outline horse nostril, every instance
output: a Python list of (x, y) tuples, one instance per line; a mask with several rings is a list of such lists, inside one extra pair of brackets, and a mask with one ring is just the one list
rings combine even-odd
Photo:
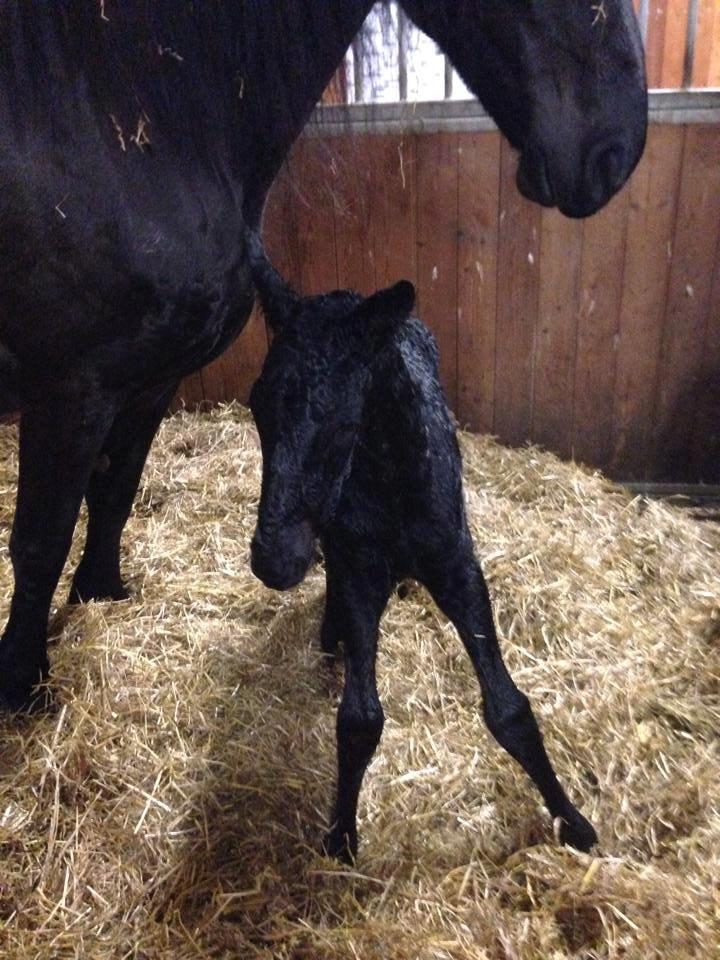
[(534, 146), (528, 148), (522, 155), (518, 169), (517, 178), (517, 185), (523, 196), (544, 206), (553, 206), (556, 202), (555, 190), (552, 181), (548, 159), (542, 150)]
[(586, 182), (591, 193), (606, 198), (613, 194), (621, 185), (624, 181), (625, 163), (625, 150), (623, 144), (618, 141), (604, 141), (595, 146), (589, 153), (586, 165)]

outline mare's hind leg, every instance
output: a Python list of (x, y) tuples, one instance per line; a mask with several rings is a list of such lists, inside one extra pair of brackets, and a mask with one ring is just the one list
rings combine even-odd
[(102, 448), (100, 462), (90, 477), (85, 496), (88, 509), (88, 527), (83, 555), (74, 577), (68, 601), (74, 603), (105, 599), (120, 600), (128, 598), (120, 573), (120, 544), (122, 532), (129, 515), (152, 441), (177, 387), (177, 381), (158, 387), (154, 387), (132, 397), (118, 412)]
[(78, 380), (44, 389), (44, 395), (25, 399), (20, 424), (19, 478), (16, 510), (10, 543), (15, 582), (8, 623), (0, 643), (0, 706), (16, 710), (30, 704), (34, 686), (48, 676), (48, 662), (46, 648), (48, 615), (53, 594), (69, 549), (79, 509), (92, 469), (115, 413), (115, 401), (101, 394), (91, 385)]
[(515, 685), (502, 659), (496, 635), (488, 591), (479, 565), (468, 542), (459, 549), (456, 557), (438, 565), (426, 579), (426, 583), (439, 607), (455, 625), (470, 657), (482, 688), (484, 715), (488, 728), (498, 742), (523, 768), (537, 786), (553, 818), (561, 818), (560, 836), (563, 842), (586, 852), (598, 840), (595, 830), (570, 801), (559, 782), (548, 757), (534, 716), (527, 698)]

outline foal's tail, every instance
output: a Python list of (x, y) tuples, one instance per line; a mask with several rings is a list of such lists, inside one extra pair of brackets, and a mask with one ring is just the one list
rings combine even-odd
[(247, 229), (245, 234), (246, 248), (251, 268), (253, 281), (257, 290), (265, 317), (273, 331), (278, 332), (294, 313), (299, 303), (299, 297), (293, 289), (281, 276), (267, 257), (259, 232)]

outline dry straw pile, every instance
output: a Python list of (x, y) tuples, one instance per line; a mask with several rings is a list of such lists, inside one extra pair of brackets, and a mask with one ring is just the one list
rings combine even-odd
[[(720, 648), (720, 538), (717, 528), (662, 505), (633, 500), (606, 482), (535, 450), (511, 452), (486, 439), (464, 437), (468, 504), (477, 545), (490, 581), (507, 659), (520, 686), (532, 697), (559, 773), (601, 834), (602, 847), (595, 858), (554, 846), (551, 825), (524, 776), (490, 739), (481, 721), (477, 688), (456, 636), (419, 588), (392, 602), (383, 623), (379, 683), (389, 721), (361, 799), (361, 852), (355, 870), (339, 867), (316, 853), (332, 799), (337, 681), (324, 674), (316, 648), (323, 593), (321, 570), (290, 595), (273, 594), (254, 581), (246, 563), (259, 489), (259, 453), (253, 427), (239, 407), (204, 416), (178, 415), (165, 423), (125, 538), (125, 569), (132, 577), (133, 601), (57, 610), (51, 623), (53, 672), (59, 707), (52, 716), (0, 722), (0, 955), (6, 958), (268, 958), (559, 960), (563, 958), (710, 958), (716, 954), (720, 921), (720, 757), (718, 752)], [(15, 431), (2, 427), (0, 461), (1, 583), (11, 585), (7, 545), (15, 481)]]

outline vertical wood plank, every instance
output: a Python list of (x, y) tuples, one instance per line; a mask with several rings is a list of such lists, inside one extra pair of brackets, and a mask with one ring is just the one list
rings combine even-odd
[(457, 277), (458, 141), (455, 132), (419, 136), (417, 143), (418, 211), (417, 217), (418, 269), (418, 292), (419, 314), (435, 335), (440, 353), (440, 376), (451, 407), (457, 410)]
[(205, 399), (208, 403), (228, 402), (234, 399), (246, 404), (250, 391), (261, 370), (267, 350), (267, 338), (264, 321), (259, 311), (255, 309), (243, 331), (234, 343), (219, 357), (203, 369), (202, 377)]
[(296, 194), (295, 177), (300, 176), (290, 158), (284, 165), (272, 188), (266, 205), (263, 221), (263, 236), (266, 250), (273, 263), (286, 280), (299, 289), (302, 282), (302, 267), (297, 241), (298, 234), (297, 217), (298, 204)]
[(508, 144), (503, 140), (501, 151), (501, 165), (495, 374), (494, 430), (503, 441), (512, 444), (521, 444), (530, 438), (532, 421), (532, 383), (534, 335), (538, 309), (540, 208), (523, 199), (518, 192), (515, 182), (517, 160)]
[(693, 424), (693, 452), (690, 475), (693, 481), (700, 481), (708, 483), (720, 483), (720, 237), (715, 253), (714, 275), (706, 326), (703, 339), (702, 362), (699, 378), (700, 394), (703, 399), (701, 415), (695, 418)]
[(692, 85), (698, 87), (710, 86), (711, 63), (713, 52), (713, 38), (716, 19), (720, 19), (717, 0), (698, 0), (698, 22), (693, 69)]
[(612, 448), (613, 404), (615, 384), (616, 350), (623, 285), (623, 270), (630, 191), (627, 187), (617, 195), (604, 210), (585, 221), (580, 281), (580, 296), (573, 412), (573, 456), (579, 461), (594, 466), (604, 466), (609, 462)]
[(336, 145), (331, 137), (326, 141), (316, 138), (300, 138), (293, 151), (291, 166), (295, 188), (296, 217), (295, 221), (298, 256), (301, 268), (300, 286), (302, 293), (310, 295), (338, 288), (333, 191), (337, 177), (337, 167), (332, 165)]
[(541, 228), (539, 302), (535, 344), (532, 437), (534, 441), (568, 458), (571, 453), (573, 414), (574, 383), (579, 304), (579, 289), (583, 239), (582, 222), (566, 218), (556, 210), (545, 210), (542, 214)]
[(720, 10), (716, 4), (714, 15), (712, 33), (712, 45), (707, 86), (714, 87), (720, 86)]
[(651, 128), (645, 155), (631, 181), (623, 291), (618, 344), (616, 390), (614, 409), (613, 448), (609, 469), (613, 476), (629, 479), (645, 479), (649, 474), (653, 408), (674, 227), (685, 129), (676, 125)]
[(347, 65), (344, 60), (343, 63), (333, 76), (322, 96), (321, 102), (326, 105), (331, 105), (346, 104), (348, 99)]
[(374, 242), (375, 288), (386, 286), (404, 278), (416, 284), (418, 280), (417, 207), (417, 185), (416, 136), (381, 135), (374, 137), (373, 161), (370, 192), (371, 196)]
[(711, 296), (716, 251), (720, 234), (720, 129), (713, 126), (695, 125), (687, 130), (666, 312), (654, 419), (655, 465), (667, 479), (679, 479), (686, 469), (692, 442), (693, 424), (702, 410), (706, 392), (702, 377), (704, 342)]
[(199, 409), (205, 399), (201, 370), (184, 378), (180, 385), (176, 394), (170, 406), (170, 411), (175, 412), (184, 408), (191, 410)]
[(688, 0), (673, 0), (666, 3), (667, 11), (664, 34), (663, 56), (660, 77), (660, 86), (667, 88), (682, 87), (684, 67), (686, 40), (688, 22), (689, 4)]
[(649, 87), (654, 88), (661, 86), (661, 82), (665, 44), (665, 30), (668, 13), (668, 0), (651, 0), (648, 16), (648, 26), (646, 42), (646, 67)]
[(458, 240), (458, 420), (474, 431), (491, 432), (493, 428), (495, 368), (497, 289), (498, 225), (500, 190), (500, 157), (501, 141), (499, 133), (467, 134), (459, 134)]
[(373, 233), (371, 183), (376, 150), (375, 137), (343, 137), (334, 142), (331, 166), (334, 173), (332, 196), (335, 225), (337, 275), (338, 287), (351, 288), (367, 295), (375, 290), (375, 271)]

